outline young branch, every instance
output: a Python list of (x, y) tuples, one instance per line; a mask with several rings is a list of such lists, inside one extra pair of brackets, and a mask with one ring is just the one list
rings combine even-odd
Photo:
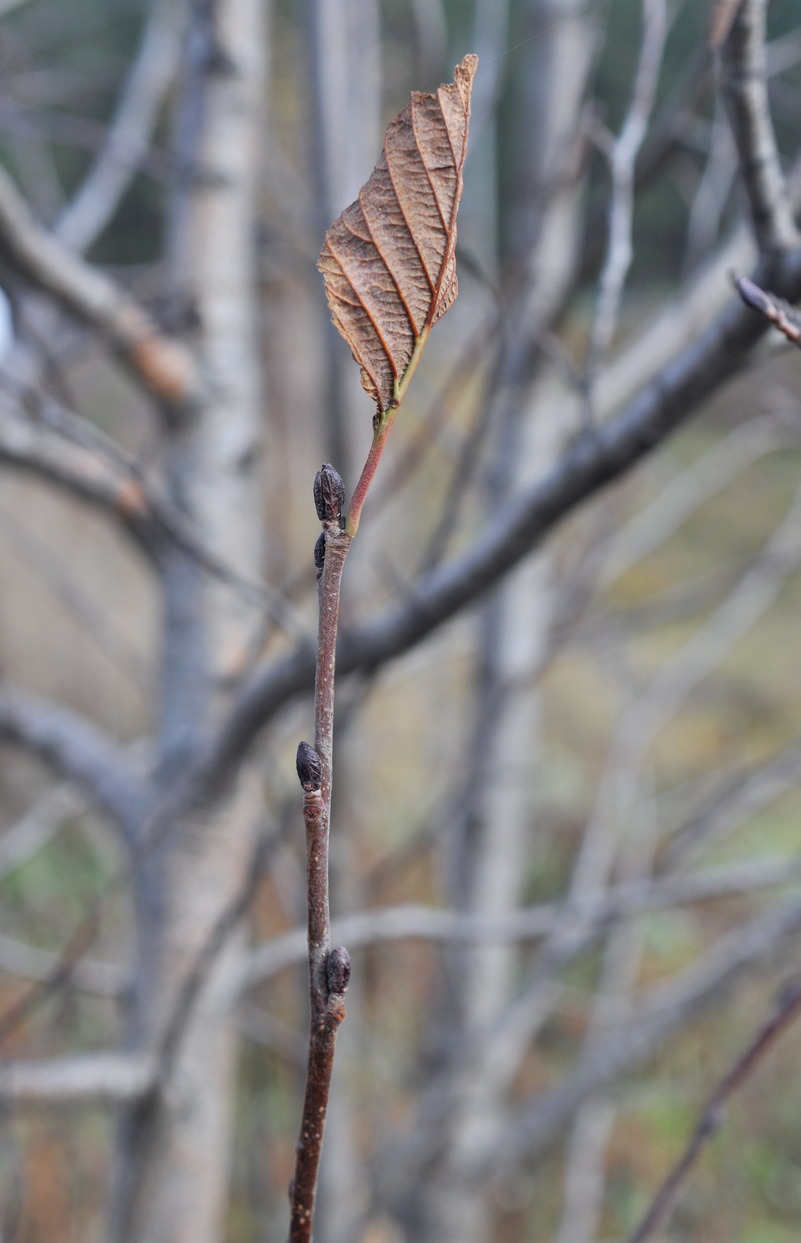
[(728, 1100), (745, 1082), (781, 1036), (801, 1013), (801, 982), (795, 980), (784, 988), (773, 1013), (710, 1095), (686, 1147), (659, 1189), (644, 1216), (628, 1237), (627, 1243), (644, 1243), (664, 1219), (675, 1202), (680, 1190), (699, 1158), (703, 1148), (720, 1128), (724, 1120), (724, 1108)]
[(770, 112), (766, 81), (766, 55), (765, 48), (767, 0), (744, 0), (732, 21), (721, 50), (724, 78), (724, 94), (739, 158), (739, 164), (749, 205), (754, 236), (762, 254), (790, 249), (798, 243), (798, 231), (795, 225), (780, 161)]
[(328, 864), (332, 777), (335, 665), (342, 572), (353, 536), (339, 528), (344, 491), (340, 477), (330, 466), (324, 465), (315, 480), (315, 500), (323, 531), (315, 551), (318, 574), (319, 619), (315, 691), (314, 748), (302, 742), (298, 750), (298, 773), (304, 793), (304, 818), (306, 826), (307, 881), (307, 925), (310, 1002), (310, 1027), (307, 1078), (300, 1133), (296, 1148), (296, 1165), (291, 1191), (290, 1243), (310, 1243), (318, 1175), (338, 1027), (345, 1017), (344, 998), (350, 974), (350, 959), (343, 947), (331, 951)]
[[(508, 503), (471, 551), (437, 568), (422, 580), (412, 600), (343, 636), (338, 655), (340, 676), (354, 671), (374, 669), (406, 652), (496, 585), (513, 566), (534, 550), (557, 524), (608, 485), (623, 476), (678, 429), (720, 385), (745, 367), (766, 329), (741, 305), (731, 301), (698, 337), (682, 349), (620, 413), (593, 432), (574, 441), (548, 473), (523, 494)], [(224, 779), (231, 765), (248, 749), (265, 723), (290, 699), (310, 688), (314, 675), (314, 655), (310, 646), (301, 646), (284, 660), (257, 674), (246, 685), (204, 762), (211, 783)], [(796, 250), (771, 269), (773, 286), (788, 298), (801, 296), (801, 250)], [(754, 276), (762, 279), (760, 267)]]

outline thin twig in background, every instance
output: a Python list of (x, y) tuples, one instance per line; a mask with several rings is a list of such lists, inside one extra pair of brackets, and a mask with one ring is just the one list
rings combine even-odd
[(755, 1071), (762, 1060), (801, 1012), (801, 982), (794, 980), (783, 989), (773, 1013), (710, 1095), (704, 1107), (686, 1148), (662, 1184), (641, 1221), (628, 1237), (626, 1243), (642, 1243), (651, 1236), (672, 1207), (684, 1183), (698, 1160), (704, 1147), (719, 1129), (724, 1121), (724, 1107), (729, 1099)]
[(104, 136), (103, 146), (78, 190), (55, 224), (54, 232), (67, 245), (80, 252), (85, 250), (102, 232), (116, 211), (134, 174), (147, 153), (150, 136), (166, 93), (177, 69), (186, 17), (185, 0), (158, 0), (146, 18), (139, 48), (121, 92), (115, 116)]
[(598, 299), (585, 365), (585, 383), (591, 411), (594, 380), (606, 357), (617, 325), (622, 294), (633, 256), (632, 240), (634, 171), (637, 155), (644, 140), (652, 108), (661, 65), (667, 28), (667, 8), (664, 0), (643, 0), (641, 49), (628, 111), (619, 134), (611, 143), (608, 155), (612, 181), (606, 257), (600, 279)]
[(202, 390), (202, 383), (190, 351), (180, 342), (166, 336), (146, 309), (130, 294), (99, 269), (86, 263), (36, 220), (8, 174), (0, 168), (0, 238), (11, 262), (28, 281), (47, 292), (80, 319), (103, 334), (126, 362), (135, 377), (163, 408), (176, 415), (194, 406)]
[(735, 278), (735, 284), (745, 304), (762, 315), (768, 321), (774, 325), (794, 345), (801, 346), (801, 312), (787, 301), (766, 291), (748, 277), (739, 276)]
[(739, 169), (748, 200), (754, 235), (761, 253), (787, 250), (798, 244), (799, 236), (793, 216), (772, 122), (766, 83), (766, 54), (765, 49), (767, 0), (743, 0), (736, 12), (720, 49), (724, 73), (723, 92), (738, 153)]

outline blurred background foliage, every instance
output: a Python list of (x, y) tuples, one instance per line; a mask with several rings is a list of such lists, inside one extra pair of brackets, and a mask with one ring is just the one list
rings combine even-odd
[[(787, 350), (772, 352), (633, 476), (565, 525), (551, 545), (546, 576), (556, 599), (545, 659), (525, 692), (539, 696), (542, 725), (522, 781), (532, 803), (522, 899), (534, 904), (562, 898), (620, 721), (719, 610), (791, 507), (801, 468), (801, 358)], [(655, 867), (680, 850), (704, 866), (786, 858), (786, 884), (644, 915), (637, 989), (646, 991), (694, 962), (712, 941), (799, 887), (800, 808), (795, 757), (771, 796), (721, 825), (715, 811), (754, 771), (801, 736), (797, 640), (801, 577), (792, 565), (771, 604), (672, 713), (651, 747), (634, 814), (650, 818)], [(449, 488), (453, 464), (476, 433), (492, 368), (492, 310), (500, 288), (514, 280), (515, 224), (527, 148), (535, 139), (521, 104), (538, 23), (561, 20), (526, 0), (512, 0), (497, 56), (498, 102), (474, 143), (492, 138), (493, 159), (467, 163), (460, 298), (423, 363), (395, 439), (344, 608), (360, 618), (411, 588)], [(463, 798), (476, 660), (475, 627), (469, 616), (391, 667), (343, 688), (335, 868), (339, 912), (405, 902), (443, 902), (443, 845)], [(22, 685), (83, 709), (133, 747), (150, 723), (158, 622), (147, 569), (103, 519), (33, 481), (4, 472), (0, 479), (0, 664)], [(324, 453), (323, 294), (314, 264), (321, 240), (315, 185), (307, 5), (276, 0), (273, 11), (260, 251), (266, 386), (268, 575), (311, 617), (312, 472)], [(148, 10), (139, 0), (26, 0), (0, 7), (0, 156), (43, 221), (54, 224), (101, 144)], [(735, 161), (706, 46), (707, 4), (674, 3), (654, 117), (638, 163), (633, 265), (618, 336), (621, 347), (720, 243), (743, 212)], [(797, 952), (784, 946), (776, 959), (682, 1027), (652, 1062), (615, 1087), (597, 1239), (620, 1239), (633, 1224), (694, 1123), (699, 1103), (754, 1030)], [(733, 1104), (662, 1237), (695, 1243), (796, 1243), (801, 1216), (801, 1130), (797, 1080), (801, 1030), (790, 1033)], [(0, 1009), (67, 938), (119, 863), (118, 848), (85, 802), (65, 786), (52, 795), (43, 766), (8, 750), (0, 774), (0, 808), (9, 835), (32, 804), (50, 797), (49, 828), (34, 855), (0, 871)], [(355, 951), (354, 1020), (342, 1029), (339, 1089), (348, 1093), (353, 1159), (368, 1164), (386, 1132), (410, 1119), (434, 1056), (428, 1019), (444, 986), (440, 949), (414, 939)], [(238, 1132), (228, 1233), (230, 1243), (280, 1238), (303, 1069), (304, 988), (295, 966), (251, 991), (240, 1020), (245, 1039), (237, 1096)], [(100, 1110), (9, 1116), (0, 1145), (0, 1235), (16, 1243), (98, 1241), (112, 1118)], [(470, 45), (481, 12), (462, 0), (380, 0), (380, 127), (415, 89), (433, 89)], [(110, 268), (160, 314), (173, 119), (166, 106), (138, 174), (88, 257)], [(265, 941), (302, 921), (301, 844), (292, 758), (309, 716), (306, 702), (286, 709), (262, 745), (266, 815), (285, 828), (284, 842), (252, 912), (255, 941)], [(124, 962), (130, 915), (124, 896), (104, 901), (101, 935), (90, 956), (109, 994), (71, 989), (57, 995), (13, 1038), (9, 1052), (34, 1055), (107, 1046), (119, 1030), (113, 963)], [(154, 450), (154, 420), (128, 383), (86, 337), (76, 333), (58, 352), (52, 379), (70, 403), (145, 458)], [(596, 944), (564, 971), (549, 1018), (518, 1069), (514, 1090), (521, 1094), (556, 1086), (582, 1050), (602, 957)], [(627, 108), (642, 30), (638, 0), (609, 0), (586, 7), (601, 32), (585, 117), (586, 130), (618, 130)], [(556, 1238), (563, 1206), (564, 1144), (488, 1193), (496, 1243)], [(586, 342), (604, 248), (609, 168), (588, 137), (579, 272), (553, 328), (566, 355), (578, 360)], [(639, 554), (636, 549), (657, 501), (756, 419), (777, 434)], [(798, 157), (801, 108), (801, 28), (797, 0), (770, 5), (771, 100), (780, 147), (788, 161)], [(483, 429), (474, 499), (449, 546), (466, 546), (487, 519), (491, 427)], [(370, 410), (348, 372), (354, 454), (367, 448)], [(380, 1214), (367, 1223), (365, 1243), (397, 1243), (397, 1225)], [(623, 574), (603, 574), (629, 536), (636, 552)], [(521, 983), (536, 961), (528, 945), (517, 962)], [(20, 944), (31, 950), (28, 965), (13, 966)], [(423, 446), (414, 471), (403, 463)], [(283, 650), (273, 636), (263, 656)]]

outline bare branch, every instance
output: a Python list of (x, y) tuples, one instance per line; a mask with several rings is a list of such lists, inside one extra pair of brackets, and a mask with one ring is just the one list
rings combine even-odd
[(114, 214), (134, 174), (148, 153), (148, 141), (167, 91), (177, 68), (186, 16), (184, 2), (173, 0), (157, 0), (148, 15), (139, 49), (121, 91), (116, 113), (106, 135), (104, 145), (73, 199), (57, 221), (54, 232), (66, 245), (82, 253), (104, 229)]
[(754, 233), (760, 252), (783, 251), (797, 245), (798, 237), (779, 157), (770, 112), (766, 84), (766, 58), (765, 49), (767, 0), (744, 0), (731, 23), (727, 36), (720, 47), (724, 76), (724, 95), (739, 156), (740, 167), (748, 200)]
[(134, 776), (127, 761), (111, 738), (92, 722), (75, 712), (5, 684), (0, 687), (0, 740), (22, 746), (42, 758), (83, 787), (121, 830), (129, 846), (135, 841), (140, 831), (147, 801), (146, 785)]
[(700, 1156), (702, 1150), (722, 1125), (724, 1105), (751, 1075), (779, 1038), (801, 1013), (801, 984), (796, 980), (784, 988), (773, 1013), (710, 1095), (686, 1148), (659, 1189), (644, 1217), (628, 1237), (627, 1243), (642, 1243), (650, 1237), (673, 1205), (680, 1190)]
[(597, 307), (591, 333), (586, 366), (586, 382), (590, 393), (594, 377), (604, 361), (615, 332), (623, 290), (633, 256), (632, 237), (635, 162), (645, 136), (657, 86), (667, 28), (667, 12), (664, 0), (642, 0), (642, 44), (629, 108), (619, 134), (610, 146), (609, 157), (612, 185), (606, 260), (601, 273)]
[(38, 288), (46, 291), (77, 317), (103, 334), (124, 359), (139, 382), (165, 408), (179, 410), (189, 407), (200, 397), (202, 386), (192, 355), (181, 344), (166, 337), (146, 310), (126, 291), (98, 269), (87, 264), (36, 221), (8, 174), (0, 168), (0, 249), (15, 268)]
[[(764, 331), (742, 305), (731, 301), (703, 333), (686, 346), (618, 416), (574, 442), (545, 477), (505, 508), (470, 552), (432, 571), (421, 582), (413, 600), (385, 616), (343, 635), (338, 657), (339, 674), (375, 669), (411, 648), (497, 584), (512, 567), (533, 550), (560, 521), (611, 482), (619, 478), (678, 429), (717, 387), (744, 367)], [(247, 684), (207, 758), (206, 770), (212, 783), (223, 778), (230, 764), (250, 746), (259, 730), (288, 699), (311, 688), (314, 674), (314, 651), (310, 644), (259, 674)], [(774, 287), (790, 297), (801, 296), (801, 249), (783, 257)]]
[(798, 442), (798, 434), (770, 413), (738, 425), (711, 449), (663, 485), (649, 503), (627, 522), (616, 528), (612, 536), (592, 552), (590, 559), (593, 567), (598, 566), (600, 589), (605, 590), (639, 561), (667, 542), (690, 516), (713, 496), (724, 489), (759, 458)]
[[(656, 909), (694, 903), (794, 883), (801, 879), (801, 862), (782, 857), (701, 870), (693, 875), (675, 875), (610, 887), (605, 894), (580, 901), (544, 904), (493, 916), (467, 915), (447, 909), (414, 904), (375, 908), (333, 920), (330, 935), (353, 949), (401, 940), (477, 943), (512, 940), (536, 940), (581, 922), (597, 934), (612, 921)], [(246, 988), (273, 977), (286, 968), (304, 961), (307, 953), (306, 930), (300, 927), (278, 936), (252, 952), (241, 985)]]
[(149, 557), (157, 559), (166, 542), (178, 547), (211, 576), (262, 609), (275, 624), (296, 639), (306, 639), (308, 631), (303, 616), (281, 592), (264, 582), (253, 581), (240, 574), (202, 544), (186, 514), (173, 505), (158, 484), (147, 477), (136, 459), (100, 430), (37, 389), (17, 384), (10, 376), (0, 375), (0, 384), (8, 389), (31, 417), (13, 414), (0, 402), (0, 462), (41, 476), (82, 500), (110, 512)]
[(801, 314), (798, 309), (785, 300), (765, 291), (747, 277), (740, 276), (735, 279), (736, 286), (745, 304), (762, 315), (784, 334), (786, 338), (796, 346), (801, 346)]
[(104, 1104), (121, 1104), (140, 1100), (156, 1085), (156, 1061), (150, 1057), (131, 1054), (106, 1052), (42, 1061), (0, 1063), (0, 1099), (15, 1106), (57, 1105), (99, 1103)]
[[(6, 936), (0, 936), (0, 970), (19, 978), (46, 985), (52, 981), (54, 972), (61, 964), (62, 958), (61, 954), (35, 947)], [(79, 990), (98, 996), (117, 998), (124, 997), (128, 990), (128, 975), (124, 970), (113, 964), (92, 959), (82, 958), (74, 964), (69, 976), (69, 985)]]
[(13, 825), (5, 831), (0, 839), (0, 879), (10, 874), (29, 859), (33, 857), (55, 836), (67, 816), (79, 814), (85, 807), (85, 801), (68, 783), (51, 789)]
[(658, 990), (593, 1052), (592, 1056), (556, 1088), (518, 1109), (517, 1118), (499, 1139), (493, 1151), (481, 1154), (473, 1173), (483, 1178), (495, 1171), (506, 1170), (530, 1159), (554, 1140), (566, 1122), (587, 1097), (643, 1065), (672, 1034), (712, 1000), (741, 972), (768, 956), (772, 961), (781, 942), (797, 933), (801, 925), (801, 905), (794, 902), (768, 912), (719, 939), (701, 959)]

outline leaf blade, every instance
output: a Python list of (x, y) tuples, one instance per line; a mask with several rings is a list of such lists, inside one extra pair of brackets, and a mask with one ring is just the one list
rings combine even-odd
[(328, 229), (317, 266), (323, 275), (332, 319), (361, 367), (362, 386), (376, 402), (380, 414), (397, 405), (405, 389), (404, 378), (410, 366), (415, 365), (428, 332), (455, 300), (458, 290), (455, 264), (456, 224), (469, 126), (471, 89), (478, 58), (468, 54), (456, 68), (453, 83), (441, 86), (435, 94), (413, 93), (410, 103), (387, 127), (383, 154), (357, 198)]

